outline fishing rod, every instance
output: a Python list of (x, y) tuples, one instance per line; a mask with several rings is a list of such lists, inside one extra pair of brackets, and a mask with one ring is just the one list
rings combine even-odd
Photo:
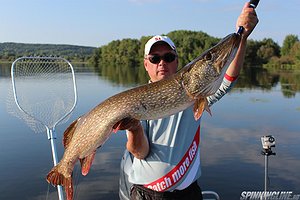
[[(260, 0), (250, 0), (250, 7), (255, 9), (257, 6)], [(237, 32), (240, 36), (243, 32), (244, 30), (244, 27), (242, 26), (240, 26)]]

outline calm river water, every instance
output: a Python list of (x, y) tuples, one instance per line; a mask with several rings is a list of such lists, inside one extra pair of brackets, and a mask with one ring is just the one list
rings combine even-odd
[[(272, 134), (276, 138), (275, 156), (269, 156), (269, 191), (291, 191), (295, 195), (300, 194), (300, 109), (299, 74), (291, 73), (277, 73), (269, 74), (264, 71), (254, 72), (246, 71), (241, 77), (235, 88), (226, 96), (212, 107), (212, 116), (205, 114), (202, 123), (201, 147), (202, 177), (198, 180), (203, 190), (212, 190), (218, 193), (222, 199), (231, 200), (240, 199), (241, 193), (245, 191), (264, 191), (264, 158), (261, 154), (262, 146), (260, 136)], [(56, 189), (46, 183), (45, 176), (52, 167), (52, 159), (49, 142), (45, 133), (36, 134), (21, 120), (9, 114), (12, 105), (9, 96), (10, 84), (9, 65), (0, 65), (0, 176), (0, 199), (6, 200), (33, 199), (57, 199)], [(82, 199), (87, 200), (100, 199), (105, 200), (118, 199), (118, 180), (121, 157), (125, 147), (126, 138), (124, 132), (119, 132), (112, 136), (102, 148), (98, 150), (90, 172), (85, 178), (79, 172), (79, 166), (75, 170), (75, 199)], [(62, 133), (72, 121), (88, 111), (102, 101), (110, 96), (128, 88), (109, 81), (91, 70), (76, 69), (76, 75), (78, 94), (78, 103), (70, 118), (66, 123), (58, 125), (56, 129), (58, 135), (57, 142), (59, 159), (63, 155), (62, 138)]]

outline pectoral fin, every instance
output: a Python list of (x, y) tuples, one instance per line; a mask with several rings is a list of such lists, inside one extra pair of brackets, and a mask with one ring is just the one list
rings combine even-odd
[(206, 98), (198, 98), (200, 99), (196, 99), (193, 110), (194, 114), (195, 121), (196, 120), (200, 119), (200, 118), (202, 115), (205, 109), (211, 116), (211, 112), (208, 106), (208, 102)]
[(113, 132), (115, 133), (119, 130), (121, 130), (121, 128), (123, 121), (121, 120), (117, 122), (113, 127)]
[(95, 156), (96, 152), (95, 150), (94, 152), (89, 155), (86, 157), (82, 159), (79, 159), (81, 164), (81, 167), (82, 175), (86, 176), (87, 175), (89, 171)]
[(132, 126), (135, 125), (137, 120), (133, 118), (129, 117), (127, 117), (117, 122), (113, 127), (113, 132), (115, 133), (119, 130), (124, 130), (128, 129)]

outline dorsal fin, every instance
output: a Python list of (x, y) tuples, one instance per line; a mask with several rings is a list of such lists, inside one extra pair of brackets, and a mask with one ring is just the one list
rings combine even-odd
[(67, 129), (65, 130), (63, 138), (63, 144), (64, 148), (68, 148), (67, 147), (70, 142), (72, 138), (74, 133), (77, 126), (77, 124), (80, 118), (78, 118), (78, 119), (71, 123)]

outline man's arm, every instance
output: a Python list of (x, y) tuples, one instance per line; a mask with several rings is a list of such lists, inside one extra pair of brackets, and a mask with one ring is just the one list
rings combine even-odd
[(127, 129), (127, 142), (126, 147), (129, 152), (135, 157), (139, 159), (143, 159), (148, 155), (149, 151), (149, 143), (147, 138), (145, 134), (144, 133), (143, 128), (140, 122), (138, 120), (138, 124), (132, 127), (134, 128), (130, 129)]
[(244, 63), (244, 59), (246, 50), (247, 39), (255, 27), (258, 22), (258, 19), (255, 12), (254, 8), (250, 8), (250, 3), (246, 3), (243, 8), (241, 13), (237, 20), (236, 26), (237, 30), (238, 30), (240, 26), (244, 26), (244, 30), (242, 34), (241, 42), (235, 57), (228, 68), (226, 72), (226, 74), (220, 87), (216, 93), (208, 97), (207, 98), (208, 102), (208, 106), (212, 105), (220, 99), (228, 92), (230, 91), (236, 81), (236, 80), (240, 73), (242, 67)]
[(142, 126), (140, 121), (136, 119), (132, 118), (124, 118), (124, 119), (115, 124), (115, 129), (120, 130), (126, 130), (127, 136), (127, 142), (126, 147), (129, 152), (135, 157), (139, 159), (143, 159), (148, 155), (149, 151), (149, 145), (148, 140), (145, 134)]
[(236, 55), (234, 59), (227, 70), (226, 73), (229, 77), (236, 78), (240, 73), (240, 71), (244, 63), (244, 59), (246, 50), (247, 39), (248, 37), (254, 29), (258, 22), (258, 19), (254, 8), (251, 8), (249, 2), (246, 2), (244, 6), (240, 15), (238, 18), (236, 25), (237, 31), (240, 26), (244, 26), (244, 31), (243, 31), (240, 45)]

